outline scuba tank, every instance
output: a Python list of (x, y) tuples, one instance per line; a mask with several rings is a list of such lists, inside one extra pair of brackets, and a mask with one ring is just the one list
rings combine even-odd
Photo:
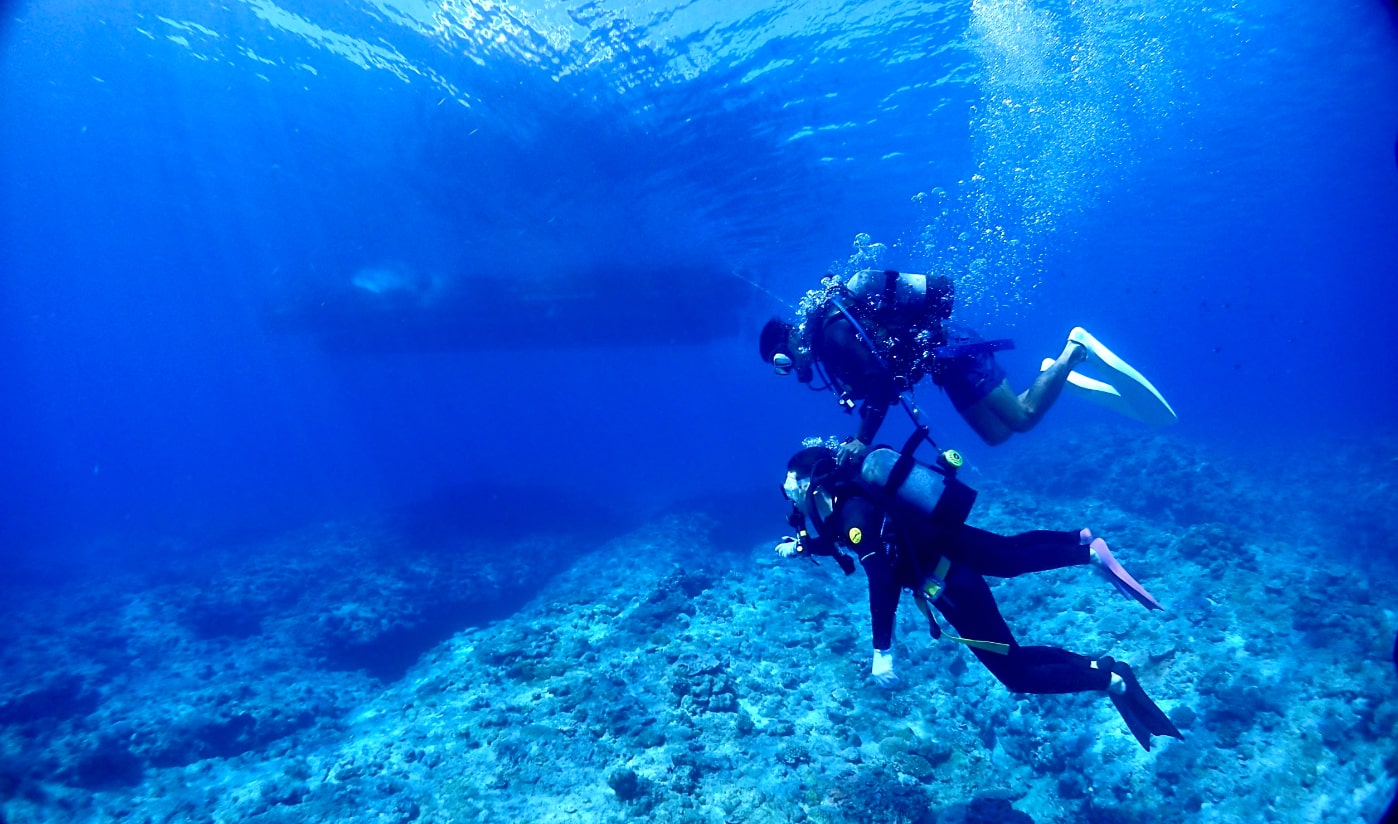
[(936, 467), (915, 460), (909, 450), (901, 452), (885, 447), (873, 450), (866, 456), (860, 470), (859, 483), (877, 500), (893, 509), (929, 518), (933, 523), (943, 527), (958, 527), (966, 522), (978, 493), (957, 478), (955, 473), (964, 460), (954, 449), (940, 453)]
[[(953, 531), (963, 526), (975, 502), (976, 492), (957, 478), (955, 474), (963, 462), (961, 455), (951, 448), (940, 453), (935, 466), (915, 461), (913, 451), (925, 433), (919, 430), (901, 452), (885, 447), (871, 451), (865, 458), (860, 470), (859, 484), (892, 512), (900, 512), (903, 517), (921, 516), (938, 528)], [(917, 585), (913, 592), (917, 606), (929, 622), (929, 631), (934, 640), (943, 637), (975, 649), (1002, 655), (1009, 654), (1010, 644), (966, 638), (944, 632), (933, 615), (930, 607), (942, 597), (951, 563), (948, 556), (937, 554), (934, 559), (919, 557), (915, 561), (919, 568)]]

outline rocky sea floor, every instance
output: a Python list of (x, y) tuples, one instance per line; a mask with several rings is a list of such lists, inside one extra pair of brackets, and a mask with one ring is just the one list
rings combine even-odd
[[(1398, 440), (1332, 444), (1305, 467), (1229, 465), (1175, 440), (1104, 431), (1037, 439), (1016, 458), (1015, 485), (967, 476), (982, 492), (970, 523), (999, 532), (1091, 526), (1168, 608), (1151, 614), (1082, 568), (993, 583), (1002, 610), (1020, 640), (1124, 659), (1185, 735), (1143, 752), (1104, 695), (1029, 696), (1010, 693), (956, 643), (933, 641), (911, 603), (900, 610), (896, 650), (902, 685), (887, 691), (870, 682), (866, 590), (862, 572), (845, 579), (834, 564), (780, 559), (770, 549), (784, 528), (780, 499), (753, 502), (772, 511), (771, 540), (735, 542), (712, 516), (679, 512), (603, 540), (540, 534), (488, 547), (420, 548), (375, 522), (320, 525), (271, 540), (166, 558), (154, 569), (42, 585), (6, 583), (0, 630), (0, 822), (409, 822), (507, 821), (846, 822), (1376, 822), (1398, 781), (1398, 682), (1391, 654), (1398, 621)], [(1113, 454), (1108, 467), (1083, 467), (1080, 454)]]

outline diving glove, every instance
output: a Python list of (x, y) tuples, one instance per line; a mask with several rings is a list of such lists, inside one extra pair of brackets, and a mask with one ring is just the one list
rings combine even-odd
[(799, 553), (800, 549), (800, 543), (797, 538), (789, 536), (784, 536), (782, 540), (776, 545), (775, 550), (779, 555), (785, 558), (791, 557)]
[(871, 674), (876, 683), (885, 688), (895, 687), (899, 682), (899, 678), (894, 670), (892, 650), (884, 651), (874, 649)]

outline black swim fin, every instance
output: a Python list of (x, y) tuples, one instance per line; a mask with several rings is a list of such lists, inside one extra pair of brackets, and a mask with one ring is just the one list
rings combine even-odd
[(1146, 694), (1128, 664), (1104, 656), (1097, 665), (1121, 677), (1126, 688), (1119, 693), (1109, 688), (1108, 692), (1111, 700), (1132, 733), (1145, 750), (1151, 750), (1151, 738), (1156, 735), (1169, 736), (1182, 739), (1182, 734), (1166, 715)]

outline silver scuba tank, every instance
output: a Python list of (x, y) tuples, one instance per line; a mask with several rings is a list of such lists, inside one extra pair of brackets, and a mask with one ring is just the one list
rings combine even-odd
[(961, 456), (950, 449), (938, 459), (944, 468), (940, 471), (910, 457), (901, 462), (902, 454), (887, 447), (873, 450), (865, 457), (860, 470), (860, 481), (867, 491), (883, 504), (907, 514), (922, 515), (943, 526), (963, 525), (975, 501), (976, 492), (956, 478), (955, 469), (960, 466)]

